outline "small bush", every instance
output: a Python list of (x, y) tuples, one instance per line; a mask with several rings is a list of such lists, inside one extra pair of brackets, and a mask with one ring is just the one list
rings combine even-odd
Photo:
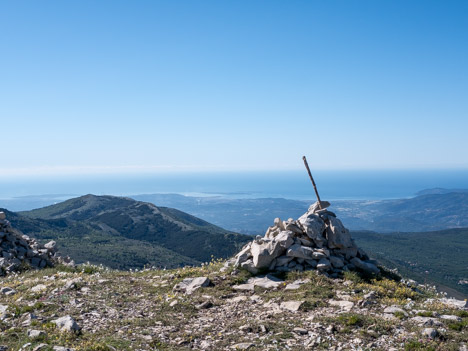
[(93, 274), (98, 272), (99, 270), (100, 269), (96, 266), (88, 265), (84, 265), (82, 268), (82, 272), (86, 274)]
[(401, 320), (401, 319), (405, 319), (406, 317), (404, 313), (400, 311), (398, 311), (394, 313), (394, 316)]
[(52, 322), (46, 322), (42, 324), (43, 329), (49, 330), (53, 330), (57, 328), (56, 324)]
[(426, 317), (433, 317), (433, 312), (429, 311), (422, 311), (424, 312), (419, 312), (418, 311), (417, 316)]
[(468, 318), (468, 311), (458, 310), (460, 311), (456, 311), (455, 314), (456, 315), (459, 317), (464, 318)]
[(453, 322), (448, 324), (448, 328), (455, 331), (461, 331), (468, 326), (468, 321), (462, 321), (458, 322)]
[(362, 316), (355, 314), (351, 314), (349, 315), (342, 315), (338, 317), (338, 321), (342, 324), (348, 326), (362, 326), (363, 322), (363, 320)]
[(411, 340), (405, 344), (405, 351), (435, 351), (436, 349), (435, 347), (428, 345), (427, 344), (417, 340)]
[(347, 280), (349, 280), (355, 283), (355, 284), (359, 284), (364, 282), (360, 275), (356, 272), (349, 271), (345, 271), (344, 274), (344, 278)]

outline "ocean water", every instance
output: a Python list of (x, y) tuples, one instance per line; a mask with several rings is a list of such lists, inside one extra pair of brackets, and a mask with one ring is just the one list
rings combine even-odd
[[(0, 199), (49, 194), (63, 194), (63, 198), (90, 193), (100, 195), (107, 194), (120, 196), (157, 193), (175, 193), (194, 196), (221, 196), (231, 198), (254, 198), (277, 197), (304, 200), (313, 200), (315, 196), (312, 185), (305, 170), (304, 171), (264, 172), (224, 172), (172, 173), (133, 175), (107, 175), (27, 178), (27, 177), (12, 179), (0, 178)], [(353, 199), (383, 199), (412, 197), (420, 190), (432, 188), (461, 188), (468, 189), (468, 170), (423, 170), (419, 171), (317, 171), (313, 173), (322, 200)]]

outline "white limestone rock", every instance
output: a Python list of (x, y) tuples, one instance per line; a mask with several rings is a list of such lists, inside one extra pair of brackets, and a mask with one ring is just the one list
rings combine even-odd
[(423, 326), (428, 326), (426, 327), (433, 326), (441, 326), (445, 325), (436, 318), (432, 317), (427, 317), (417, 316), (415, 317), (410, 318), (410, 321), (418, 325)]
[(55, 323), (56, 325), (61, 331), (66, 332), (75, 333), (79, 333), (81, 329), (78, 325), (73, 317), (69, 316), (65, 316), (52, 321), (52, 323)]
[(252, 257), (251, 250), (251, 243), (248, 243), (236, 256), (236, 260), (234, 265), (235, 267), (239, 267), (242, 263), (247, 261), (248, 259)]
[(55, 251), (57, 246), (57, 243), (53, 240), (49, 242), (44, 245), (44, 249), (45, 248), (50, 251)]
[(321, 258), (323, 259), (320, 259), (317, 265), (317, 269), (321, 271), (327, 271), (331, 269), (332, 268), (331, 265), (330, 261), (326, 258)]
[(27, 331), (28, 338), (35, 340), (35, 339), (44, 338), (47, 336), (46, 332), (45, 332), (41, 330), (31, 330), (31, 329)]
[(449, 306), (450, 307), (458, 309), (468, 309), (468, 300), (459, 300), (452, 298), (441, 298), (440, 301), (441, 302)]
[(0, 303), (0, 320), (2, 320), (6, 318), (7, 316), (8, 318), (8, 311), (7, 313), (9, 306), (7, 305), (1, 305)]
[(289, 221), (283, 222), (283, 223), (285, 230), (287, 230), (299, 235), (302, 235), (302, 230), (299, 226), (295, 220), (291, 219), (287, 220)]
[(312, 258), (318, 260), (322, 259), (323, 258), (328, 258), (328, 255), (322, 250), (314, 250), (313, 255), (312, 253)]
[(255, 285), (252, 283), (246, 283), (244, 284), (240, 284), (232, 286), (232, 290), (233, 289), (237, 291), (249, 291), (253, 292), (255, 288)]
[(354, 303), (350, 301), (340, 300), (329, 300), (328, 302), (331, 306), (335, 306), (340, 308), (343, 311), (349, 311), (354, 307)]
[(459, 322), (463, 321), (462, 320), (462, 318), (454, 315), (442, 315), (438, 318), (450, 321)]
[(248, 259), (248, 260), (242, 263), (241, 263), (240, 267), (247, 270), (249, 272), (255, 275), (259, 273), (259, 269), (255, 267), (255, 266), (252, 259)]
[(247, 283), (256, 286), (266, 289), (275, 289), (281, 286), (284, 282), (284, 281), (272, 275), (268, 274), (268, 275), (261, 277), (253, 277), (249, 279)]
[(312, 248), (295, 244), (294, 243), (287, 251), (287, 256), (292, 257), (307, 259), (314, 259), (313, 255), (314, 251)]
[(422, 332), (423, 337), (426, 337), (430, 339), (435, 339), (440, 335), (438, 331), (436, 329), (432, 328), (425, 328)]
[(175, 285), (173, 289), (175, 291), (182, 291), (186, 293), (188, 295), (192, 294), (193, 292), (202, 287), (207, 287), (211, 285), (211, 282), (209, 278), (205, 277), (197, 277), (195, 278), (186, 278), (181, 282)]
[(309, 207), (308, 212), (309, 213), (315, 213), (319, 211), (327, 208), (331, 205), (330, 202), (326, 201), (320, 201), (320, 206), (318, 201), (317, 201)]
[(31, 292), (41, 292), (47, 290), (47, 286), (43, 284), (39, 284), (31, 288)]
[(292, 312), (297, 312), (303, 306), (304, 302), (305, 301), (285, 301), (280, 304), (280, 308), (283, 310), (286, 310)]
[(341, 248), (341, 249), (353, 247), (353, 243), (348, 229), (345, 228), (340, 220), (334, 217), (330, 217), (328, 220), (330, 225), (327, 227), (328, 247), (331, 248)]
[(310, 214), (306, 214), (299, 218), (299, 221), (304, 228), (307, 236), (315, 242), (317, 246), (322, 247), (326, 239), (322, 235), (325, 229), (325, 223), (317, 214), (312, 213)]
[(275, 218), (274, 221), (274, 225), (281, 230), (285, 230), (285, 228), (281, 219), (279, 218)]
[(294, 243), (293, 234), (291, 231), (281, 231), (275, 238), (271, 239), (265, 239), (259, 242), (257, 241), (252, 242), (251, 249), (251, 253), (253, 257), (253, 263), (256, 268), (268, 268), (273, 260), (277, 257), (280, 256)]
[(312, 280), (308, 279), (304, 279), (302, 280), (297, 280), (290, 284), (286, 285), (285, 290), (296, 290), (298, 289), (303, 285), (308, 283)]

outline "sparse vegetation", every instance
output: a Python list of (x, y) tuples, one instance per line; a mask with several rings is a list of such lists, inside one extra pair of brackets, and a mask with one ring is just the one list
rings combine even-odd
[[(346, 273), (344, 280), (332, 280), (313, 271), (282, 274), (285, 283), (276, 290), (261, 289), (253, 293), (240, 293), (233, 289), (235, 285), (244, 283), (252, 276), (243, 270), (234, 275), (232, 267), (220, 273), (223, 262), (218, 259), (200, 267), (188, 267), (171, 270), (148, 269), (129, 272), (108, 269), (102, 266), (85, 265), (74, 268), (63, 266), (36, 271), (30, 271), (3, 279), (2, 285), (16, 289), (17, 294), (9, 296), (0, 295), (0, 304), (7, 305), (10, 317), (1, 324), (0, 344), (16, 350), (29, 341), (35, 346), (42, 342), (47, 344), (50, 350), (54, 345), (73, 347), (76, 351), (95, 350), (184, 350), (200, 348), (201, 341), (206, 340), (216, 350), (228, 349), (241, 342), (252, 343), (250, 350), (275, 350), (280, 349), (303, 350), (306, 343), (319, 350), (326, 350), (333, 346), (359, 342), (356, 346), (370, 345), (367, 350), (383, 350), (393, 345), (398, 348), (404, 346), (405, 350), (450, 350), (468, 340), (467, 313), (450, 309), (440, 303), (425, 304), (425, 300), (433, 293), (412, 289), (400, 282), (383, 277), (369, 281), (355, 273)], [(442, 339), (426, 340), (413, 337), (423, 328), (411, 321), (412, 316), (428, 316), (434, 313), (456, 315), (462, 318), (461, 322), (441, 320), (447, 330)], [(208, 276), (215, 286), (197, 289), (191, 296), (172, 290), (184, 278)], [(83, 331), (79, 334), (62, 333), (51, 320), (68, 314), (75, 318)], [(403, 307), (410, 300), (413, 305), (408, 318), (394, 314), (394, 318), (383, 318), (382, 309), (391, 303)], [(272, 306), (283, 301), (303, 301), (299, 312), (277, 311)], [(354, 303), (353, 310), (346, 312), (330, 305), (327, 301), (344, 298)], [(40, 340), (28, 340), (27, 329), (43, 330), (47, 335)], [(369, 291), (374, 291), (375, 299), (365, 308), (357, 306)], [(296, 290), (285, 290), (286, 285), (298, 279), (309, 281)], [(23, 324), (28, 313), (33, 313), (38, 319), (32, 319), (29, 326)], [(44, 284), (46, 289), (34, 294), (30, 290), (39, 284)], [(212, 301), (213, 307), (204, 309), (197, 307), (206, 300)], [(296, 333), (295, 329), (306, 330), (307, 334)], [(65, 289), (71, 281), (77, 283)]]

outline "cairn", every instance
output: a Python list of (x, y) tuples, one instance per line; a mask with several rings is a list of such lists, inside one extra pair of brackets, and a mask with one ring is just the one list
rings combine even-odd
[(331, 204), (326, 201), (318, 201), (309, 207), (308, 211), (296, 220), (291, 218), (286, 221), (281, 221), (278, 217), (274, 221), (274, 225), (268, 228), (264, 237), (258, 236), (244, 247), (235, 257), (234, 266), (243, 268), (254, 274), (270, 271), (275, 272), (282, 272), (312, 270), (316, 270), (333, 278), (339, 277), (343, 271), (358, 270), (373, 274), (380, 272), (376, 261), (370, 260), (365, 252), (357, 247), (349, 232), (335, 214), (327, 209)]
[(27, 267), (38, 268), (52, 267), (55, 263), (59, 261), (59, 257), (56, 254), (57, 246), (55, 241), (51, 241), (44, 245), (40, 244), (35, 240), (13, 228), (7, 219), (4, 212), (0, 212), (0, 275), (3, 275), (20, 270)]

